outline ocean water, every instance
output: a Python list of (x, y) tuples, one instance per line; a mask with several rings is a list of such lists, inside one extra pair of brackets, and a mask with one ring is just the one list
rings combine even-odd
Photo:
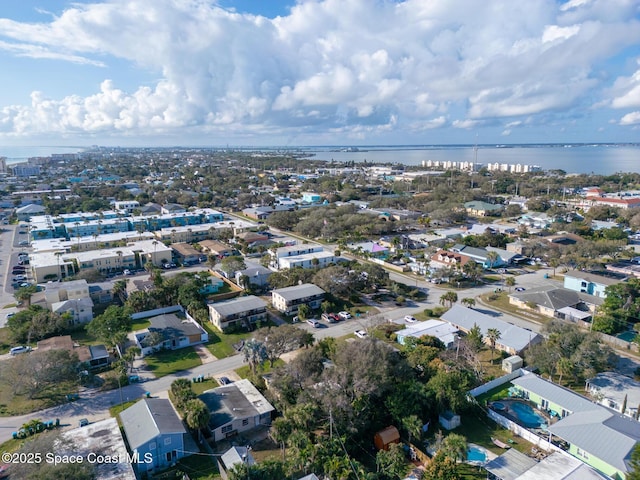
[[(471, 145), (459, 146), (453, 145), (431, 146), (361, 146), (355, 152), (339, 146), (327, 147), (299, 147), (294, 150), (312, 153), (314, 159), (325, 160), (383, 163), (393, 162), (408, 165), (421, 165), (423, 161), (477, 162), (481, 164), (498, 163), (536, 165), (545, 170), (560, 169), (568, 173), (577, 173), (612, 174), (618, 172), (640, 172), (640, 144), (610, 145), (598, 144), (594, 145), (575, 144), (571, 145), (517, 145), (489, 146), (483, 145), (476, 147)], [(86, 147), (70, 146), (66, 147), (52, 146), (6, 147), (0, 146), (0, 156), (7, 157), (8, 164), (26, 161), (28, 157), (47, 156), (52, 154), (73, 153), (81, 151)], [(246, 150), (261, 150), (260, 146)], [(271, 147), (262, 150), (281, 150)]]
[(536, 165), (545, 170), (560, 169), (568, 173), (592, 173), (605, 175), (620, 172), (640, 172), (640, 145), (586, 145), (558, 146), (554, 145), (528, 146), (480, 146), (476, 149), (472, 146), (414, 147), (398, 148), (392, 147), (376, 148), (359, 147), (359, 151), (335, 151), (324, 149), (310, 150), (315, 154), (314, 158), (325, 160), (383, 163), (388, 162), (395, 162), (407, 165), (421, 165), (423, 161), (432, 160), (436, 161), (475, 162), (482, 164), (497, 163)]

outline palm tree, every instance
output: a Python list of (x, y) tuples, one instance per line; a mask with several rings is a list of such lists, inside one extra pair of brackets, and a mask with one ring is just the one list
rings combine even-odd
[(489, 268), (492, 269), (496, 261), (498, 260), (499, 256), (497, 252), (493, 251), (489, 251), (486, 256), (486, 257), (489, 262)]
[(255, 375), (257, 366), (262, 364), (267, 358), (267, 354), (265, 346), (260, 342), (259, 342), (254, 339), (249, 339), (251, 340), (246, 341), (242, 349), (242, 352), (244, 357), (244, 361), (248, 363), (253, 374)]
[(495, 349), (497, 340), (501, 339), (501, 334), (499, 330), (495, 328), (491, 328), (487, 330), (487, 334), (486, 335), (490, 342), (490, 345), (492, 353), (491, 357), (491, 361), (493, 364), (493, 353)]
[(119, 298), (123, 305), (126, 300), (127, 295), (126, 288), (128, 279), (121, 279), (114, 282), (113, 286), (112, 293)]
[(573, 362), (569, 358), (565, 357), (560, 357), (556, 365), (556, 370), (559, 375), (558, 383), (562, 383), (562, 379), (564, 375), (569, 375), (573, 372), (574, 366)]
[(445, 455), (455, 461), (461, 460), (465, 460), (467, 452), (467, 442), (465, 437), (459, 434), (451, 433), (446, 437), (442, 443), (441, 449)]
[(185, 420), (189, 428), (193, 430), (197, 430), (199, 433), (202, 428), (206, 427), (209, 422), (211, 415), (210, 411), (206, 404), (201, 400), (196, 398), (186, 402), (184, 407), (185, 415)]
[(414, 437), (419, 438), (421, 433), (422, 423), (419, 418), (415, 415), (410, 415), (403, 418), (402, 421), (402, 425), (406, 432), (408, 437), (408, 443), (411, 444), (413, 435)]
[(157, 265), (156, 260), (156, 254), (157, 246), (159, 242), (157, 240), (153, 240), (152, 242), (154, 249), (152, 262), (154, 266)]
[(509, 294), (510, 292), (512, 287), (515, 286), (516, 282), (516, 279), (513, 277), (509, 277), (505, 279), (505, 285), (509, 287)]
[(468, 297), (466, 297), (461, 300), (461, 302), (462, 304), (469, 308), (471, 308), (476, 305), (476, 301), (474, 298)]
[(63, 252), (55, 252), (55, 255), (57, 259), (58, 271), (58, 281), (61, 281), (61, 275), (62, 277), (60, 266), (60, 258), (63, 254)]
[(440, 300), (440, 304), (444, 306), (446, 302), (449, 306), (450, 307), (455, 303), (457, 302), (458, 298), (457, 293), (452, 291), (447, 292), (441, 296)]

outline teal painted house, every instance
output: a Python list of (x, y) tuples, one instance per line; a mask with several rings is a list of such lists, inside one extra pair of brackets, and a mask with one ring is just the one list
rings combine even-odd
[(568, 444), (567, 452), (605, 475), (615, 479), (625, 479), (630, 468), (629, 463), (632, 451), (640, 440), (640, 423), (605, 407), (595, 403), (586, 398), (560, 386), (545, 380), (532, 373), (528, 373), (511, 381), (517, 394), (535, 404), (539, 409), (554, 412), (561, 418), (547, 428), (549, 433), (563, 440)]

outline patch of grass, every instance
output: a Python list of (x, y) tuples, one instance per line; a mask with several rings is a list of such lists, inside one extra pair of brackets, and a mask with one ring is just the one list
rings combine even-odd
[[(269, 373), (275, 368), (284, 365), (284, 360), (279, 359), (274, 362), (274, 364), (272, 368), (267, 360), (261, 367), (256, 368), (256, 373), (259, 375)], [(249, 364), (239, 368), (234, 371), (242, 378), (245, 379), (251, 377), (251, 372)]]
[(212, 377), (210, 378), (205, 378), (204, 381), (196, 383), (191, 382), (191, 387), (195, 394), (199, 395), (206, 391), (211, 389), (216, 388), (221, 385)]
[(194, 368), (202, 364), (201, 359), (195, 351), (193, 347), (188, 347), (175, 350), (171, 350), (161, 351), (144, 357), (149, 370), (153, 372), (156, 377), (161, 377), (181, 371)]
[(2, 362), (0, 369), (0, 416), (7, 416), (20, 415), (40, 410), (58, 405), (66, 402), (66, 394), (77, 392), (77, 386), (72, 382), (65, 382), (49, 386), (44, 390), (37, 392), (31, 399), (24, 395), (14, 395), (9, 380), (10, 376), (5, 373), (4, 368), (11, 368), (11, 359)]
[(25, 441), (25, 439), (12, 439), (0, 444), (0, 452), (15, 452), (21, 448)]
[[(477, 407), (468, 411), (461, 415), (461, 425), (452, 432), (463, 435), (469, 443), (474, 443), (484, 447), (498, 455), (504, 454), (504, 450), (492, 443), (492, 438), (497, 438), (505, 443), (509, 443), (512, 447), (523, 453), (528, 453), (533, 445), (520, 437), (516, 436), (510, 431), (502, 427), (489, 418), (482, 408)], [(514, 443), (509, 442), (510, 440)]]
[(145, 318), (145, 319), (132, 320), (131, 327), (131, 331), (135, 331), (147, 329), (151, 324), (150, 320)]
[(9, 352), (12, 343), (9, 329), (6, 327), (0, 329), (0, 354), (4, 354)]
[[(178, 460), (176, 467), (170, 469), (175, 472), (180, 471), (186, 473), (191, 480), (217, 480), (220, 478), (215, 459), (207, 454), (195, 454), (188, 457)], [(172, 477), (163, 477), (166, 478), (174, 478)]]
[(104, 344), (104, 342), (99, 341), (96, 337), (90, 334), (83, 328), (79, 328), (72, 331), (71, 334), (72, 339), (79, 344), (88, 345), (93, 345)]
[(118, 419), (119, 424), (119, 420), (118, 415), (123, 411), (131, 406), (137, 402), (139, 400), (131, 400), (133, 401), (123, 402), (125, 403), (115, 405), (109, 408), (109, 412), (111, 416)]
[(461, 480), (484, 480), (488, 477), (486, 471), (483, 467), (464, 463), (461, 463), (457, 465), (458, 470)]
[(223, 333), (217, 330), (216, 328), (206, 322), (204, 326), (209, 335), (209, 341), (205, 346), (212, 354), (218, 358), (224, 358), (235, 354), (236, 352), (233, 346), (234, 345), (247, 338), (252, 334), (250, 332), (232, 333)]

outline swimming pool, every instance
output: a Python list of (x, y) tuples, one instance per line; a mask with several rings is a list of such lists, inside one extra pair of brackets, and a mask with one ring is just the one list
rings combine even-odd
[(473, 445), (468, 447), (467, 452), (467, 461), (475, 463), (485, 463), (487, 459), (486, 452), (481, 448)]
[(506, 408), (505, 404), (501, 402), (493, 402), (492, 406), (494, 410), (499, 411), (504, 411)]
[(511, 410), (512, 410), (523, 425), (528, 428), (539, 428), (542, 426), (546, 426), (545, 420), (542, 416), (535, 412), (533, 408), (529, 405), (524, 403), (519, 402), (515, 402), (510, 405)]

